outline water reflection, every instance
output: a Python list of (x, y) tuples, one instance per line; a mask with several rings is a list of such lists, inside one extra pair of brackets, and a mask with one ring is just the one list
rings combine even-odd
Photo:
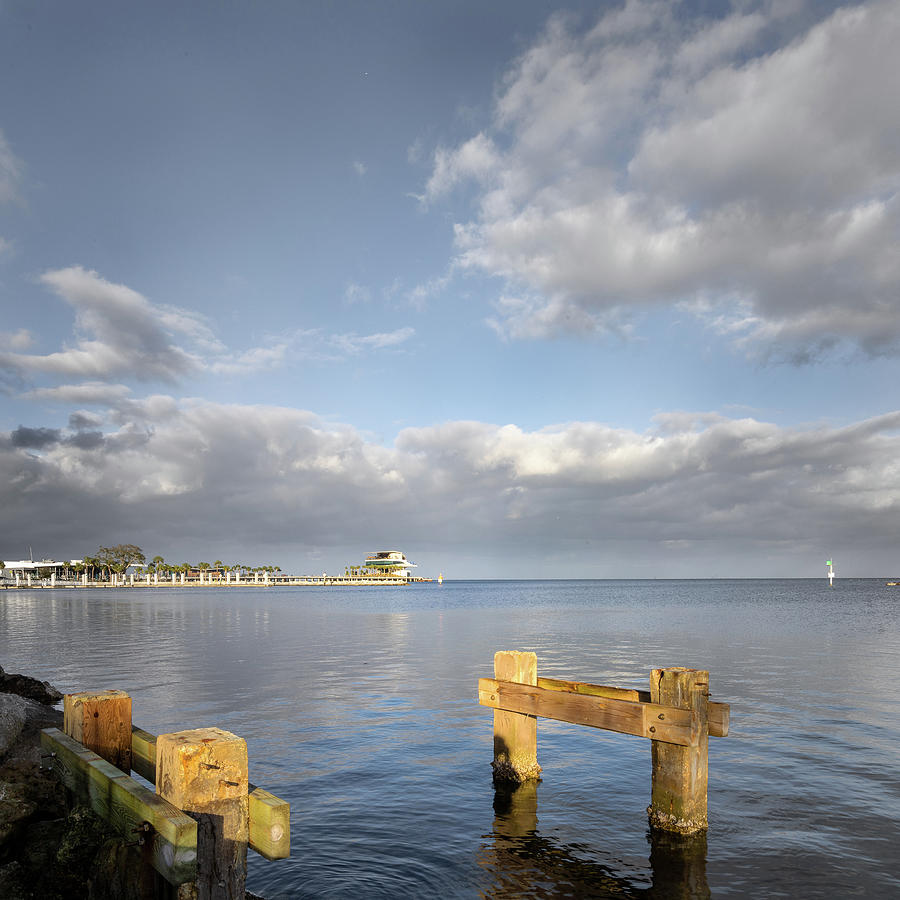
[(651, 883), (648, 888), (640, 872), (630, 877), (608, 865), (588, 857), (588, 848), (574, 843), (567, 844), (539, 834), (538, 826), (538, 782), (527, 782), (521, 785), (495, 784), (493, 829), (479, 855), (478, 863), (490, 877), (490, 884), (483, 890), (483, 896), (491, 898), (517, 898), (525, 896), (539, 898), (580, 897), (611, 898), (650, 898), (654, 900), (709, 900), (711, 894), (706, 875), (707, 840), (705, 834), (687, 837), (649, 830), (647, 838), (650, 845), (649, 862)]
[[(216, 724), (247, 739), (253, 780), (292, 803), (293, 856), (276, 864), (251, 855), (250, 889), (264, 897), (448, 898), (584, 896), (706, 898), (710, 892), (742, 897), (900, 896), (895, 834), (900, 811), (900, 629), (896, 590), (875, 581), (829, 587), (810, 582), (473, 582), (391, 589), (259, 588), (0, 592), (0, 665), (75, 690), (114, 686), (133, 694), (135, 722), (153, 733)], [(475, 698), (476, 679), (487, 674), (497, 648), (535, 649), (542, 675), (646, 688), (648, 672), (658, 665), (691, 665), (711, 670), (713, 695), (732, 704), (732, 735), (710, 746), (710, 849), (678, 845), (646, 834), (650, 753), (640, 739), (541, 720), (539, 758), (548, 775), (529, 800), (526, 791), (498, 801), (491, 828), (491, 715)]]

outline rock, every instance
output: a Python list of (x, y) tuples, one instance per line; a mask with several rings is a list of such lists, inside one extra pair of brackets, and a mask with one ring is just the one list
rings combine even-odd
[(4, 757), (8, 751), (18, 739), (21, 734), (26, 722), (26, 700), (18, 695), (1, 693), (0, 698), (0, 758)]
[(29, 900), (33, 895), (28, 888), (28, 872), (22, 867), (20, 863), (14, 860), (6, 865), (0, 865), (0, 896), (8, 900)]
[(6, 673), (0, 665), (0, 693), (16, 694), (38, 702), (49, 705), (61, 702), (63, 694), (47, 682), (43, 682), (31, 677), (17, 674)]
[(0, 780), (0, 847), (20, 833), (23, 827), (36, 812), (36, 804), (26, 798), (26, 789), (25, 785)]

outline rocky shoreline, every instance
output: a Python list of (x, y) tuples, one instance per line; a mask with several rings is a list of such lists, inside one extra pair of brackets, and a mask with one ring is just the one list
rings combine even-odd
[(50, 684), (27, 676), (6, 673), (0, 666), (0, 898), (10, 900), (142, 900), (152, 893), (145, 878), (140, 878), (141, 860), (139, 852), (127, 845), (84, 806), (68, 807), (65, 791), (49, 769), (41, 768), (40, 730), (49, 727), (62, 728), (63, 714), (58, 707), (63, 695)]
[(62, 727), (63, 713), (56, 707), (63, 695), (49, 684), (25, 676), (6, 673), (0, 666), (0, 896), (12, 900), (88, 898), (109, 896), (96, 879), (98, 859), (114, 840), (103, 824), (83, 808), (68, 809), (64, 791), (50, 771), (41, 769), (40, 730), (49, 727)]

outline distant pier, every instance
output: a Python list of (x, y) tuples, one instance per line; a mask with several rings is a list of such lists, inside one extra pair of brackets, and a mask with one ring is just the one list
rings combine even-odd
[(255, 573), (251, 576), (242, 576), (237, 573), (226, 572), (223, 577), (221, 573), (200, 574), (172, 573), (168, 575), (114, 575), (108, 580), (89, 580), (85, 574), (76, 579), (21, 577), (14, 580), (0, 581), (0, 589), (50, 589), (203, 587), (260, 587), (293, 586), (402, 586), (416, 583), (431, 582), (431, 578), (416, 576), (404, 577), (384, 575), (287, 575), (280, 573)]

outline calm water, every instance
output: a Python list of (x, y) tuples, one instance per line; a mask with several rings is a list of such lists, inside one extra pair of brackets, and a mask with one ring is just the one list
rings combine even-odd
[[(292, 804), (292, 857), (272, 864), (251, 853), (248, 887), (268, 897), (853, 897), (900, 895), (900, 627), (900, 592), (874, 580), (838, 580), (831, 591), (824, 580), (697, 581), (454, 582), (398, 588), (259, 588), (1, 592), (0, 597), (0, 665), (49, 680), (63, 690), (120, 688), (133, 694), (135, 723), (156, 733), (215, 724), (247, 738), (252, 780)], [(650, 791), (649, 741), (539, 719), (537, 752), (545, 774), (538, 787), (498, 796), (491, 783), (492, 713), (476, 704), (477, 677), (490, 676), (496, 649), (528, 649), (537, 652), (539, 674), (644, 688), (653, 667), (679, 665), (709, 669), (712, 698), (732, 703), (731, 736), (710, 741), (709, 830), (706, 840), (680, 844), (651, 841), (645, 813)]]

